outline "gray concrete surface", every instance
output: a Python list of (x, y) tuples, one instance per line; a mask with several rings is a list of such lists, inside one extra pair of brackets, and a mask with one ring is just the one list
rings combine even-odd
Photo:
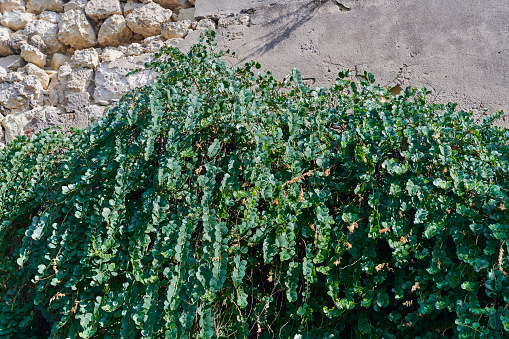
[[(509, 113), (509, 3), (505, 0), (485, 0), (481, 1), (465, 0), (363, 0), (196, 0), (196, 16), (209, 17), (251, 9), (252, 14), (250, 27), (234, 26), (218, 30), (218, 44), (238, 52), (239, 60), (232, 60), (233, 64), (251, 59), (259, 60), (266, 70), (271, 70), (279, 79), (294, 67), (299, 69), (310, 85), (326, 85), (334, 80), (339, 70), (346, 69), (372, 72), (381, 86), (424, 86), (433, 91), (433, 100), (440, 102), (456, 102), (462, 110), (472, 110), (478, 115), (486, 108), (491, 112), (503, 110)], [(183, 44), (195, 41), (199, 33), (195, 31)], [(498, 124), (509, 127), (509, 120)]]

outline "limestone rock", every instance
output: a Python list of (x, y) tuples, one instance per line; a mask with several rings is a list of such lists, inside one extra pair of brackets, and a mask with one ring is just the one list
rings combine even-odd
[(114, 61), (124, 56), (124, 53), (115, 48), (111, 48), (109, 47), (104, 49), (101, 55), (101, 58), (102, 62), (107, 62)]
[(153, 0), (157, 3), (160, 4), (163, 8), (170, 9), (173, 11), (178, 11), (182, 8), (185, 7), (187, 0)]
[(39, 14), (44, 11), (62, 12), (64, 8), (64, 5), (62, 0), (27, 0), (26, 8), (27, 12), (38, 14)]
[(71, 0), (64, 5), (64, 12), (66, 12), (72, 10), (85, 10), (86, 4), (87, 4), (87, 0)]
[(47, 21), (51, 23), (58, 24), (61, 18), (61, 15), (55, 12), (49, 11), (44, 11), (39, 15), (39, 19)]
[(236, 14), (232, 14), (224, 15), (220, 16), (218, 22), (218, 27), (221, 28), (225, 28), (229, 26), (236, 25), (240, 25), (249, 26), (250, 22), (250, 16), (249, 14), (241, 13), (234, 13)]
[(133, 0), (128, 0), (126, 4), (124, 5), (123, 10), (124, 16), (126, 16), (130, 14), (133, 10), (144, 6), (142, 5), (144, 4), (140, 3), (131, 1)]
[(91, 123), (96, 120), (103, 116), (104, 116), (105, 107), (103, 107), (96, 105), (90, 105), (84, 108), (85, 112), (87, 115), (90, 123)]
[(20, 10), (24, 11), (25, 9), (25, 1), (23, 0), (0, 0), (0, 12), (4, 13), (7, 12), (11, 11)]
[(132, 32), (128, 26), (125, 18), (121, 15), (113, 15), (108, 17), (99, 30), (98, 37), (98, 41), (101, 46), (118, 46), (122, 44), (128, 43), (132, 38)]
[(68, 75), (67, 88), (70, 90), (78, 92), (85, 92), (93, 80), (94, 76), (94, 71), (91, 69), (75, 69)]
[(34, 15), (20, 10), (14, 10), (16, 11), (11, 11), (4, 13), (0, 21), (1, 25), (7, 27), (11, 28), (13, 30), (20, 30), (24, 28), (26, 24), (34, 19)]
[(6, 83), (0, 84), (0, 101), (4, 108), (11, 110), (18, 110), (28, 106), (37, 106), (42, 104), (42, 95), (43, 87), (35, 75), (28, 75), (23, 80), (12, 83)]
[(62, 15), (61, 20), (58, 25), (59, 27), (58, 37), (60, 41), (76, 49), (82, 49), (91, 47), (97, 44), (97, 41), (94, 30), (84, 13), (80, 10), (69, 10)]
[(5, 146), (5, 142), (4, 135), (5, 135), (3, 127), (0, 124), (0, 150), (4, 148), (5, 148), (6, 144)]
[(96, 86), (93, 95), (95, 102), (108, 101), (116, 99), (120, 99), (123, 94), (127, 91), (142, 86), (144, 86), (152, 82), (155, 74), (149, 71), (141, 71), (126, 78), (126, 74), (138, 68), (142, 68), (144, 64), (153, 59), (153, 54), (149, 53), (136, 56), (131, 56), (120, 58), (114, 61), (101, 63), (96, 70), (95, 82)]
[(12, 72), (9, 72), (5, 78), (5, 82), (13, 83), (18, 82), (23, 80), (24, 76), (24, 74), (20, 72), (16, 71)]
[(193, 7), (189, 8), (186, 8), (180, 9), (175, 21), (181, 21), (188, 20), (192, 22), (196, 21), (195, 17), (194, 16), (195, 12), (195, 8)]
[(89, 68), (94, 69), (99, 63), (99, 55), (94, 48), (90, 48), (86, 49), (80, 50), (75, 51), (75, 52), (71, 58), (70, 66), (73, 68)]
[(197, 24), (196, 29), (199, 30), (205, 30), (210, 28), (212, 29), (216, 29), (216, 23), (211, 19), (201, 19)]
[(161, 30), (161, 35), (166, 39), (180, 38), (184, 38), (188, 33), (190, 30), (191, 25), (191, 21), (187, 20), (184, 21), (174, 22), (163, 23)]
[(72, 113), (80, 111), (88, 105), (90, 96), (88, 92), (79, 92), (75, 93), (71, 93), (66, 96), (67, 101), (66, 110), (68, 113)]
[(0, 56), (7, 56), (13, 54), (14, 54), (14, 52), (10, 45), (11, 43), (10, 41), (12, 33), (11, 29), (7, 27), (0, 27)]
[(0, 67), (2, 67), (8, 70), (14, 71), (21, 67), (22, 67), (26, 64), (24, 60), (18, 55), (9, 55), (11, 56), (4, 57), (0, 57)]
[(152, 2), (135, 9), (126, 17), (127, 25), (132, 31), (145, 37), (159, 35), (161, 32), (161, 24), (171, 21), (172, 14), (171, 10), (162, 8), (161, 6)]
[(35, 35), (40, 35), (46, 46), (46, 50), (45, 53), (51, 54), (62, 51), (63, 45), (59, 39), (58, 40), (59, 25), (48, 21), (42, 20), (35, 20), (28, 23), (25, 27), (24, 31), (27, 37), (31, 37)]
[(195, 6), (195, 0), (188, 0), (191, 5)]
[(43, 108), (38, 110), (37, 114), (33, 117), (32, 121), (34, 128), (34, 133), (36, 133), (47, 128), (54, 129), (58, 127), (65, 128), (65, 123), (60, 117), (62, 112), (58, 107), (52, 106), (46, 106)]
[(51, 68), (57, 70), (58, 70), (60, 66), (64, 65), (66, 63), (70, 62), (70, 58), (67, 56), (63, 54), (57, 53), (55, 53), (52, 58), (50, 65)]
[(33, 75), (37, 77), (37, 78), (41, 84), (42, 88), (45, 90), (47, 89), (50, 81), (50, 78), (48, 74), (42, 69), (36, 65), (31, 63), (28, 63), (24, 68), (25, 72), (29, 75)]
[(7, 76), (7, 71), (4, 67), (0, 67), (0, 83), (3, 83), (5, 80)]
[(5, 130), (5, 142), (9, 142), (15, 139), (16, 136), (23, 135), (27, 129), (32, 124), (32, 120), (37, 113), (41, 108), (36, 108), (34, 109), (28, 110), (15, 113), (11, 113), (4, 117), (1, 123)]
[(85, 8), (85, 12), (88, 17), (95, 21), (107, 18), (109, 16), (115, 14), (121, 14), (121, 9), (119, 0), (90, 0), (87, 4)]
[(35, 47), (27, 43), (26, 43), (21, 46), (21, 57), (27, 62), (32, 63), (41, 68), (45, 66), (46, 62), (46, 58), (47, 56), (38, 49)]

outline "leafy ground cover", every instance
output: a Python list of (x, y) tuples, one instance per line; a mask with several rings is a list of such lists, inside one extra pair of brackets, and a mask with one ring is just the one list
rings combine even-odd
[(358, 84), (344, 71), (330, 88), (307, 88), (296, 69), (280, 82), (268, 74), (255, 73), (261, 66), (253, 61), (238, 67), (228, 67), (222, 59), (231, 53), (216, 50), (212, 31), (202, 41), (185, 54), (174, 48), (163, 49), (147, 67), (159, 74), (153, 84), (128, 93), (104, 117), (85, 130), (74, 131), (69, 137), (55, 130), (17, 139), (0, 152), (0, 334), (1, 338), (245, 338), (435, 338), (501, 338), (509, 336), (509, 278), (508, 245), (509, 131), (491, 126), (502, 112), (474, 121), (471, 113), (456, 110), (454, 104), (442, 105), (427, 102), (428, 91), (408, 88), (397, 96), (375, 85), (373, 75), (366, 73)]

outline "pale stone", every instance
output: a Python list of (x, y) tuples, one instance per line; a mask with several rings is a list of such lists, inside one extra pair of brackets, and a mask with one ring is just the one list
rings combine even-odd
[(34, 109), (13, 113), (6, 115), (1, 122), (2, 125), (5, 130), (5, 142), (9, 142), (15, 139), (16, 137), (24, 134), (26, 130), (31, 124), (34, 117), (41, 108), (34, 108)]
[(63, 45), (59, 39), (58, 40), (59, 25), (48, 21), (42, 20), (35, 20), (30, 22), (26, 24), (24, 31), (28, 38), (35, 35), (40, 35), (44, 42), (46, 46), (46, 53), (51, 54), (62, 51)]
[(14, 51), (11, 47), (11, 41), (10, 41), (12, 33), (11, 29), (7, 27), (0, 27), (0, 56), (7, 56), (15, 53), (14, 52)]
[(3, 127), (0, 124), (0, 150), (4, 148), (5, 148), (6, 144), (5, 146), (5, 135)]
[(23, 29), (28, 22), (34, 20), (34, 15), (20, 10), (11, 11), (4, 13), (0, 21), (1, 25), (8, 27), (15, 31)]
[(128, 26), (125, 18), (121, 15), (112, 15), (106, 19), (99, 30), (98, 37), (98, 41), (101, 46), (117, 46), (128, 43), (132, 38), (132, 32)]
[(90, 123), (95, 122), (93, 121), (100, 119), (103, 115), (104, 117), (105, 108), (97, 105), (90, 105), (86, 107), (85, 106), (85, 111), (88, 117)]
[(39, 15), (39, 19), (47, 21), (51, 23), (58, 24), (61, 18), (61, 15), (58, 13), (50, 11), (44, 11)]
[(145, 37), (153, 36), (161, 34), (161, 24), (171, 21), (172, 14), (171, 10), (162, 8), (160, 5), (152, 2), (133, 10), (126, 18), (127, 24), (132, 31)]
[(64, 5), (64, 12), (66, 12), (72, 10), (85, 10), (86, 4), (87, 4), (87, 0), (71, 0)]
[(125, 52), (126, 56), (133, 56), (142, 54), (145, 52), (145, 48), (142, 44), (138, 43), (133, 43), (129, 45), (128, 44), (127, 48)]
[(194, 16), (195, 12), (195, 8), (193, 7), (189, 8), (185, 8), (181, 9), (180, 10), (176, 19), (176, 21), (183, 21), (188, 20), (192, 22), (196, 21), (196, 20)]
[(42, 69), (34, 64), (30, 63), (28, 63), (24, 68), (25, 72), (29, 75), (33, 75), (37, 77), (37, 78), (41, 84), (42, 88), (45, 90), (47, 89), (50, 81), (50, 78), (48, 74)]
[(115, 14), (121, 14), (121, 8), (119, 0), (90, 0), (87, 4), (85, 8), (85, 12), (88, 17), (95, 21), (107, 18), (109, 16)]
[(7, 12), (16, 10), (20, 10), (24, 11), (25, 9), (25, 1), (23, 0), (0, 0), (0, 12), (4, 13)]
[(59, 53), (55, 53), (52, 58), (50, 65), (51, 68), (55, 70), (58, 70), (60, 66), (64, 65), (66, 63), (70, 62), (70, 58), (67, 56), (63, 54)]
[(164, 46), (164, 39), (162, 39), (162, 36), (156, 36), (152, 37), (149, 37), (144, 40), (143, 43), (145, 47), (145, 51), (150, 52), (157, 52), (161, 49), (160, 48)]
[(80, 10), (69, 10), (63, 14), (59, 23), (59, 31), (58, 36), (60, 41), (76, 49), (82, 49), (91, 47), (97, 44), (97, 41), (94, 30), (84, 13)]
[(0, 57), (0, 67), (2, 67), (8, 70), (14, 71), (21, 67), (22, 67), (26, 64), (24, 60), (18, 55), (9, 55), (11, 56), (4, 57)]
[(229, 26), (236, 25), (240, 25), (249, 26), (250, 21), (250, 17), (249, 14), (241, 13), (235, 13), (237, 14), (233, 14), (225, 15), (221, 16), (218, 21), (218, 27), (221, 28), (225, 28)]
[(94, 71), (91, 69), (73, 69), (68, 76), (67, 87), (68, 89), (79, 92), (83, 92), (87, 90), (88, 86), (90, 85), (93, 80), (94, 76)]
[(131, 0), (127, 0), (129, 1), (124, 5), (123, 10), (124, 17), (125, 16), (129, 15), (132, 11), (138, 8), (143, 7), (143, 3), (133, 2)]
[(86, 107), (89, 103), (90, 94), (87, 92), (76, 92), (72, 93), (69, 93), (66, 97), (67, 104), (66, 106), (66, 110), (68, 113), (72, 113), (77, 112), (81, 110)]
[(143, 68), (144, 64), (153, 59), (153, 54), (149, 53), (136, 56), (131, 56), (120, 58), (111, 62), (104, 62), (99, 65), (96, 70), (95, 82), (96, 86), (94, 92), (94, 100), (98, 103), (103, 101), (110, 102), (111, 100), (120, 99), (123, 94), (129, 90), (143, 86), (152, 82), (155, 76), (154, 72), (147, 71), (147, 70), (136, 73), (126, 78), (126, 74), (136, 69)]
[(190, 30), (191, 25), (191, 21), (187, 20), (184, 21), (174, 22), (163, 23), (161, 30), (161, 35), (166, 39), (180, 38), (184, 38), (188, 33)]
[(186, 5), (187, 0), (155, 0), (153, 1), (161, 5), (163, 8), (170, 9), (173, 11), (178, 11)]
[(101, 56), (102, 63), (103, 62), (107, 62), (114, 61), (124, 56), (124, 53), (114, 48), (105, 48), (102, 53)]
[(0, 67), (0, 83), (3, 83), (5, 80), (7, 76), (7, 71), (4, 67)]
[(196, 29), (199, 30), (205, 30), (210, 28), (211, 29), (216, 29), (216, 23), (211, 19), (201, 19), (197, 24)]
[(27, 62), (32, 63), (36, 65), (41, 68), (45, 67), (46, 62), (46, 58), (47, 56), (38, 49), (35, 47), (27, 43), (26, 43), (21, 46), (21, 52), (20, 56)]
[(65, 124), (62, 118), (61, 120), (62, 109), (54, 106), (45, 106), (36, 113), (32, 120), (33, 125), (34, 129), (34, 134), (47, 128), (51, 129), (60, 128), (65, 129)]
[(13, 71), (15, 72), (9, 72), (6, 77), (5, 80), (5, 82), (14, 83), (14, 82), (18, 82), (23, 80), (25, 74), (21, 72), (17, 71)]
[(32, 13), (39, 14), (44, 11), (62, 12), (64, 8), (64, 5), (62, 0), (27, 0), (26, 9), (26, 11)]
[(89, 49), (78, 50), (72, 55), (70, 65), (73, 68), (80, 68), (78, 67), (87, 68), (96, 68), (99, 63), (99, 55), (94, 48), (87, 48)]
[(45, 43), (43, 39), (40, 35), (33, 35), (28, 39), (28, 43), (33, 46), (40, 50), (40, 51), (44, 53), (47, 49), (47, 45)]
[(43, 87), (35, 75), (28, 75), (23, 80), (12, 83), (7, 83), (0, 84), (0, 101), (3, 107), (9, 110), (18, 110), (27, 106), (37, 106), (42, 104), (42, 95)]

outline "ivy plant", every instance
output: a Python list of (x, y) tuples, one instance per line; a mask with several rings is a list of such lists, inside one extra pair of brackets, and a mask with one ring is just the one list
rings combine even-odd
[(502, 111), (475, 122), (471, 112), (458, 111), (455, 105), (430, 103), (428, 90), (408, 88), (394, 97), (388, 88), (379, 88), (369, 72), (355, 82), (345, 70), (330, 88), (308, 88), (296, 69), (281, 81), (261, 72), (256, 61), (230, 68), (223, 60), (234, 53), (216, 49), (213, 32), (209, 31), (187, 53), (165, 46), (145, 68), (158, 74), (153, 83), (125, 94), (117, 105), (87, 129), (74, 131), (71, 135), (48, 131), (15, 140), (0, 152), (0, 332), (1, 338), (436, 338), (503, 338), (509, 336), (509, 212), (509, 130), (492, 126)]

